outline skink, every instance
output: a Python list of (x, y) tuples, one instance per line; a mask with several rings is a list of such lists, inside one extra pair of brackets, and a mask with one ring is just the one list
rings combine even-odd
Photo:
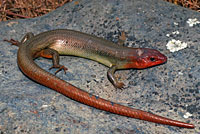
[(13, 40), (7, 41), (19, 47), (17, 58), (18, 64), (19, 67), (24, 74), (35, 81), (60, 93), (72, 99), (82, 103), (102, 110), (121, 115), (134, 118), (156, 123), (180, 127), (190, 128), (194, 128), (194, 125), (170, 119), (140, 110), (128, 107), (118, 104), (112, 102), (95, 96), (88, 93), (72, 85), (39, 67), (34, 61), (35, 58), (41, 57), (52, 58), (53, 60), (53, 66), (50, 68), (58, 68), (57, 72), (61, 70), (67, 71), (67, 68), (59, 64), (59, 55), (71, 55), (75, 56), (82, 57), (96, 61), (103, 64), (109, 68), (107, 74), (108, 74), (108, 78), (111, 82), (116, 88), (121, 88), (125, 85), (123, 83), (118, 81), (116, 77), (114, 76), (114, 72), (119, 69), (123, 69), (136, 68), (141, 69), (150, 67), (164, 63), (167, 61), (167, 57), (156, 50), (147, 48), (131, 48), (116, 44), (110, 41), (95, 36), (80, 32), (71, 30), (63, 29), (59, 29), (41, 33), (35, 36), (31, 32), (25, 35), (21, 42)]

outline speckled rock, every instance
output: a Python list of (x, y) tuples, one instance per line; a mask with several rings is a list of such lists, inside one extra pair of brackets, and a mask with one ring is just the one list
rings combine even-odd
[[(35, 134), (65, 133), (70, 134), (145, 134), (163, 134), (167, 133), (174, 134), (196, 134), (200, 133), (200, 46), (200, 23), (190, 28), (186, 21), (190, 18), (196, 18), (200, 21), (200, 14), (196, 12), (165, 2), (156, 0), (91, 0), (79, 0), (67, 4), (44, 16), (31, 19), (9, 21), (0, 23), (1, 34), (0, 35), (0, 134), (26, 133)], [(18, 48), (2, 40), (5, 39), (15, 39), (20, 40), (26, 32), (32, 32), (36, 34), (41, 32), (59, 28), (72, 29), (95, 35), (116, 42), (118, 38), (120, 31), (125, 31), (127, 38), (125, 45), (131, 47), (144, 47), (157, 49), (168, 57), (168, 63), (155, 67), (142, 70), (123, 70), (117, 72), (118, 77), (125, 82), (126, 86), (124, 90), (115, 89), (107, 79), (106, 74), (108, 68), (96, 62), (80, 58), (66, 56), (61, 58), (61, 64), (65, 65), (69, 69), (66, 75), (60, 71), (57, 76), (93, 94), (120, 104), (147, 111), (170, 118), (186, 122), (195, 124), (196, 129), (188, 129), (156, 124), (113, 114), (92, 108), (72, 100), (50, 89), (38, 84), (24, 76), (17, 66), (16, 57)], [(172, 53), (167, 49), (166, 44), (171, 39), (181, 40), (188, 43), (188, 47), (182, 50)], [(51, 65), (51, 60), (40, 58), (35, 61), (39, 66), (47, 70)], [(179, 34), (171, 34), (175, 31), (179, 31)], [(50, 71), (52, 74), (55, 70)]]

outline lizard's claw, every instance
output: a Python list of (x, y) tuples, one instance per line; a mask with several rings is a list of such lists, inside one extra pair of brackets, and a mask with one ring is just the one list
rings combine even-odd
[(63, 69), (65, 74), (66, 74), (66, 72), (68, 69), (63, 65), (54, 65), (48, 69), (51, 70), (53, 68), (58, 68), (58, 70), (54, 73), (56, 74)]

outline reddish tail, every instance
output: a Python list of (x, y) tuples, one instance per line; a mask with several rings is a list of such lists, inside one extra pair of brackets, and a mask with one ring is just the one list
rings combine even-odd
[[(56, 91), (60, 92), (65, 95), (75, 100), (85, 104), (96, 108), (99, 109), (113, 113), (125, 116), (139, 119), (151, 122), (168, 125), (180, 127), (188, 128), (192, 128), (196, 127), (192, 124), (190, 124), (174, 120), (173, 120), (163, 117), (153, 114), (146, 112), (141, 110), (135, 109), (117, 104), (111, 102), (88, 94), (88, 93), (77, 88), (72, 85), (64, 85), (66, 86), (62, 88), (64, 89), (56, 90)], [(70, 92), (67, 91), (70, 90)]]

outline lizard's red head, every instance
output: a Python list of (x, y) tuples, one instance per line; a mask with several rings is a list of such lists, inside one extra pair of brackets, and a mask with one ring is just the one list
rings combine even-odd
[(136, 68), (141, 69), (150, 67), (164, 63), (167, 61), (167, 57), (166, 56), (162, 54), (158, 51), (154, 49), (144, 48), (136, 48), (134, 52), (134, 53), (133, 55), (131, 51), (129, 54), (131, 55), (129, 55), (129, 59), (133, 59), (125, 66), (128, 68)]

